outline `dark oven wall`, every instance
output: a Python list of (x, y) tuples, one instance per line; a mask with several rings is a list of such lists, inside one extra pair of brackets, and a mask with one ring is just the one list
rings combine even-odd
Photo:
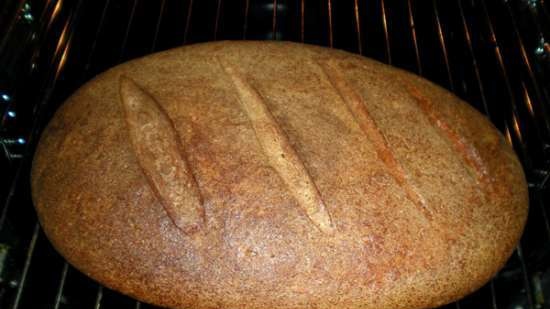
[(542, 0), (290, 0), (259, 1), (255, 0), (72, 0), (27, 1), (3, 0), (0, 6), (0, 308), (151, 308), (100, 286), (68, 265), (53, 249), (41, 231), (30, 199), (29, 169), (37, 137), (55, 110), (69, 94), (96, 74), (118, 63), (153, 52), (192, 43), (216, 40), (288, 40), (333, 47), (359, 53), (421, 75), (449, 89), (487, 115), (513, 145), (522, 161), (529, 182), (531, 203), (528, 223), (521, 243), (505, 267), (490, 283), (474, 294), (444, 308), (550, 308), (546, 301), (550, 301), (550, 226), (549, 222), (550, 132), (550, 44), (550, 4)]

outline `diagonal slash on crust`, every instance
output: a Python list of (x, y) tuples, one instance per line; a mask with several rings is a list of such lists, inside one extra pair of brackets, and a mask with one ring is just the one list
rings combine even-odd
[(427, 118), (433, 127), (437, 128), (444, 135), (464, 161), (474, 173), (474, 178), (478, 183), (488, 187), (490, 183), (489, 174), (486, 166), (478, 152), (477, 149), (462, 136), (455, 131), (435, 110), (432, 102), (415, 87), (408, 82), (405, 82), (405, 87), (410, 96), (412, 97), (417, 106)]
[(321, 68), (326, 78), (330, 83), (338, 95), (346, 105), (348, 109), (361, 129), (373, 145), (379, 158), (384, 164), (390, 174), (396, 181), (402, 189), (407, 197), (420, 211), (428, 220), (432, 220), (433, 216), (432, 212), (428, 207), (426, 201), (417, 188), (410, 180), (409, 174), (395, 155), (382, 132), (374, 119), (370, 114), (364, 101), (364, 98), (356, 92), (343, 75), (337, 64), (330, 60), (317, 63)]
[(335, 231), (330, 214), (318, 190), (309, 173), (285, 134), (269, 110), (260, 93), (243, 77), (234, 69), (220, 59), (216, 58), (223, 70), (230, 79), (237, 92), (238, 99), (251, 124), (262, 149), (270, 164), (285, 183), (288, 189), (296, 200), (300, 208), (304, 210), (308, 217), (320, 231), (326, 234), (331, 234)]
[(172, 222), (184, 233), (189, 235), (198, 232), (205, 223), (205, 218), (203, 200), (196, 181), (183, 152), (183, 146), (171, 120), (166, 113), (154, 98), (133, 81), (125, 76), (121, 76), (119, 92), (132, 147), (141, 168), (151, 188), (167, 213)]

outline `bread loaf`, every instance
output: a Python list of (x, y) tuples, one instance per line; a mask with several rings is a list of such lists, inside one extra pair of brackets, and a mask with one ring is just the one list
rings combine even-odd
[(54, 246), (73, 266), (108, 287), (148, 303), (174, 308), (202, 309), (211, 308), (282, 309), (327, 308), (399, 309), (430, 308), (456, 300), (482, 286), (503, 266), (518, 241), (526, 220), (528, 197), (523, 171), (511, 148), (486, 118), (449, 92), (414, 75), (350, 53), (294, 43), (268, 42), (222, 42), (193, 45), (158, 53), (116, 66), (85, 84), (61, 106), (41, 136), (32, 167), (32, 195), (42, 227)]

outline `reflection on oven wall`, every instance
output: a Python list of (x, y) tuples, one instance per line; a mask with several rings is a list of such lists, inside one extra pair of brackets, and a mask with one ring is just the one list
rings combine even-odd
[(56, 109), (71, 92), (98, 73), (118, 63), (153, 52), (185, 44), (216, 40), (288, 40), (332, 47), (358, 53), (418, 74), (447, 88), (487, 115), (513, 146), (521, 159), (528, 178), (531, 202), (528, 223), (522, 241), (504, 269), (485, 287), (464, 299), (444, 308), (550, 308), (550, 225), (549, 221), (550, 131), (550, 3), (542, 0), (325, 0), (265, 1), (243, 0), (123, 0), (77, 1), (59, 0), (38, 1), (4, 0), (0, 7), (0, 308), (151, 308), (98, 285), (71, 267), (56, 253), (40, 230), (31, 204), (28, 174), (37, 137)]

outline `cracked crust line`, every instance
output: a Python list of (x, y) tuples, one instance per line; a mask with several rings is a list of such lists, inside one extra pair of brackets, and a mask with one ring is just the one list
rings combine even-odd
[(469, 166), (468, 173), (480, 184), (489, 187), (490, 182), (489, 173), (486, 166), (476, 148), (472, 145), (462, 136), (452, 129), (450, 125), (436, 112), (430, 99), (426, 97), (414, 86), (407, 82), (406, 81), (405, 86), (408, 93), (413, 99), (417, 106), (427, 118), (433, 127), (437, 128), (446, 138), (449, 141), (465, 163)]
[(332, 234), (335, 229), (329, 212), (311, 176), (283, 131), (267, 107), (261, 94), (234, 69), (220, 59), (216, 58), (222, 69), (230, 79), (237, 93), (241, 108), (245, 111), (263, 151), (270, 164), (285, 183), (288, 189), (296, 200), (300, 208), (304, 210), (308, 217), (320, 231), (326, 234)]
[(162, 205), (172, 222), (186, 235), (196, 234), (205, 224), (205, 212), (202, 197), (196, 181), (183, 152), (183, 146), (171, 120), (155, 99), (132, 80), (124, 76), (120, 76), (119, 87), (121, 101), (133, 151), (150, 187)]
[(374, 147), (377, 154), (380, 159), (385, 165), (389, 173), (397, 182), (407, 197), (429, 221), (433, 221), (433, 215), (419, 189), (410, 181), (410, 177), (405, 169), (394, 153), (381, 130), (372, 116), (370, 115), (363, 97), (356, 92), (349, 84), (346, 80), (337, 64), (330, 60), (327, 61), (317, 62), (325, 76), (337, 94), (345, 104), (357, 123)]

